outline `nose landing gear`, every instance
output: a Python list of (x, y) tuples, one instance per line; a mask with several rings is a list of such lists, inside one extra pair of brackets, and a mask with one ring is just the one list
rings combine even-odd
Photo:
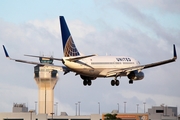
[(133, 84), (133, 80), (129, 80), (129, 84)]
[(91, 80), (84, 80), (83, 83), (84, 86), (89, 85), (87, 86), (91, 86), (92, 82)]

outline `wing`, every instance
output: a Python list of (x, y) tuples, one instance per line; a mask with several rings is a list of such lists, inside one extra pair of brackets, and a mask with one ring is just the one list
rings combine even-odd
[(173, 46), (173, 58), (171, 59), (166, 60), (154, 63), (144, 65), (144, 69), (154, 67), (165, 64), (173, 62), (175, 62), (177, 58), (176, 49), (174, 44)]
[(3, 46), (3, 47), (6, 58), (9, 58), (11, 60), (15, 60), (13, 61), (20, 62), (30, 64), (38, 65), (43, 66), (48, 66), (52, 68), (53, 69), (59, 70), (60, 71), (69, 72), (70, 70), (70, 69), (64, 66), (60, 66), (46, 63), (42, 63), (30, 61), (22, 60), (18, 59), (14, 59), (10, 58), (10, 57), (4, 45)]
[(118, 76), (122, 74), (124, 75), (128, 75), (131, 71), (136, 71), (134, 70), (141, 71), (143, 69), (145, 69), (158, 66), (173, 62), (175, 62), (177, 58), (177, 55), (175, 45), (173, 45), (173, 58), (166, 60), (162, 61), (149, 64), (141, 65), (132, 67), (117, 69), (111, 70), (107, 72), (107, 77), (114, 76)]

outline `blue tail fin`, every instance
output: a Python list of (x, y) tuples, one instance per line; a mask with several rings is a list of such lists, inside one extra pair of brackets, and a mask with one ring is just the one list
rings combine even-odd
[(80, 54), (77, 49), (75, 45), (72, 37), (69, 30), (65, 20), (63, 16), (59, 16), (60, 22), (61, 33), (62, 37), (63, 49), (64, 55), (65, 57), (74, 56), (79, 56)]

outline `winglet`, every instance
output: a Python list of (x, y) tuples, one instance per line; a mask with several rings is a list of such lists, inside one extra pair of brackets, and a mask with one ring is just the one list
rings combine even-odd
[(7, 51), (4, 45), (3, 46), (4, 52), (6, 57), (9, 58), (8, 52)]
[(176, 51), (175, 44), (173, 44), (173, 53), (174, 55), (173, 59), (176, 60), (177, 59), (177, 55)]

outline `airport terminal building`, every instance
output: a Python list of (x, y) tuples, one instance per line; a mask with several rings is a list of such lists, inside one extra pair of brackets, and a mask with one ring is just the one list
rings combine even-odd
[[(28, 111), (28, 109), (25, 105), (21, 104), (14, 104), (13, 108), (11, 113), (0, 113), (0, 120), (104, 120), (106, 119), (105, 116), (107, 113), (99, 114), (83, 115), (67, 116), (69, 115), (65, 112), (61, 112), (61, 114), (57, 116), (52, 113), (51, 115), (43, 114), (37, 114), (33, 111)], [(144, 113), (118, 113), (116, 109), (116, 112), (113, 111), (112, 114), (117, 114), (116, 118), (120, 118), (123, 120), (180, 120), (180, 115), (178, 115), (177, 107), (161, 106), (153, 106), (153, 107), (148, 109), (148, 112)]]

